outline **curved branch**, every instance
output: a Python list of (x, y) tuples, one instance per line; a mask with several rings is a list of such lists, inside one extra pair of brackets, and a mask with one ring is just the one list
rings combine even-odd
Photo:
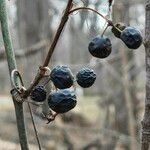
[(67, 21), (68, 21), (69, 14), (70, 8), (71, 10), (73, 0), (68, 0), (68, 3), (65, 10), (64, 15), (63, 15), (57, 31), (50, 47), (46, 58), (44, 63), (43, 66), (44, 67), (48, 66), (50, 60), (56, 46), (62, 32)]
[(113, 23), (113, 22), (103, 15), (96, 10), (88, 7), (77, 7), (79, 8), (75, 8), (71, 10), (70, 10), (69, 14), (73, 14), (72, 13), (80, 10), (84, 10), (91, 11), (95, 13), (107, 21), (110, 26), (114, 26)]
[[(48, 53), (44, 62), (42, 66), (44, 67), (48, 66), (49, 63), (52, 55), (54, 51), (59, 39), (62, 32), (64, 28), (64, 27), (68, 20), (69, 14), (70, 8), (71, 10), (73, 0), (68, 0), (68, 1), (64, 14), (61, 19), (61, 21), (59, 25), (53, 40), (51, 45), (50, 46)], [(41, 70), (40, 73), (38, 73), (29, 87), (25, 92), (23, 96), (25, 98), (27, 98), (32, 90), (39, 82), (42, 79), (43, 75), (43, 70)]]
[[(43, 65), (41, 66), (44, 67), (48, 66), (49, 62), (54, 51), (61, 34), (68, 20), (70, 14), (71, 14), (76, 11), (81, 10), (88, 10), (94, 12), (100, 16), (107, 21), (109, 26), (113, 26), (114, 28), (114, 25), (112, 21), (107, 18), (97, 11), (91, 8), (87, 7), (82, 7), (76, 8), (71, 10), (72, 6), (72, 4), (73, 0), (68, 0), (68, 2), (63, 16), (62, 17), (61, 21), (55, 35), (51, 45), (50, 47), (47, 55)], [(32, 90), (39, 82), (41, 80), (43, 76), (43, 72), (39, 72), (36, 76), (33, 81), (29, 87), (25, 92), (23, 96), (25, 98), (27, 98)], [(41, 71), (43, 71), (42, 69)]]

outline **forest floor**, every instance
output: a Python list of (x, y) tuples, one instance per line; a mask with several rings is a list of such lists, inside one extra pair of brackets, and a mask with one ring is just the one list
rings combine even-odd
[[(63, 115), (58, 116), (55, 121), (50, 123), (51, 124), (46, 124), (46, 120), (39, 114), (41, 108), (32, 107), (35, 113), (34, 117), (35, 121), (38, 131), (42, 147), (42, 150), (85, 150), (87, 145), (95, 144), (99, 148), (95, 149), (92, 148), (88, 150), (103, 150), (100, 145), (105, 145), (105, 150), (112, 150), (113, 141), (114, 142), (118, 141), (115, 146), (115, 150), (122, 150), (122, 144), (127, 144), (132, 140), (134, 140), (127, 136), (105, 127), (108, 126), (105, 121), (106, 121), (106, 113), (105, 108), (100, 107), (98, 101), (101, 99), (98, 97), (80, 97), (78, 100), (78, 104), (74, 110)], [(20, 150), (18, 135), (16, 124), (16, 120), (15, 115), (13, 104), (11, 97), (5, 96), (0, 96), (0, 137), (0, 150)], [(25, 119), (28, 138), (30, 150), (38, 150), (37, 143), (35, 138), (32, 124), (31, 120), (30, 115), (26, 106), (25, 107)], [(138, 148), (140, 144), (136, 141), (134, 141)], [(107, 138), (107, 140), (103, 140)]]
[[(83, 100), (82, 97), (79, 101), (77, 106), (74, 111), (71, 111), (76, 114), (78, 114), (74, 116), (72, 121), (72, 115), (69, 121), (66, 117), (61, 116), (57, 118), (56, 119), (55, 121), (50, 124), (46, 125), (46, 120), (44, 120), (40, 117), (42, 116), (34, 115), (35, 122), (38, 129), (40, 139), (41, 139), (42, 150), (66, 150), (69, 145), (72, 147), (74, 145), (85, 145), (87, 141), (83, 140), (84, 139), (88, 137), (88, 138), (92, 140), (97, 137), (97, 134), (94, 138), (94, 136), (89, 134), (88, 132), (86, 133), (87, 128), (92, 127), (90, 126), (94, 123), (91, 123), (98, 119), (99, 113), (96, 101), (100, 98), (96, 97), (87, 97), (87, 98)], [(11, 97), (5, 96), (0, 96), (0, 111), (1, 109), (0, 118), (0, 150), (20, 150), (20, 149), (17, 130), (16, 123), (15, 114), (13, 104)], [(29, 143), (30, 143), (30, 149), (32, 150), (36, 150), (38, 149), (36, 141), (34, 134), (32, 125), (30, 117), (30, 115), (27, 111), (25, 114), (25, 119)], [(26, 106), (24, 110), (27, 110)], [(37, 108), (38, 111), (41, 108)], [(75, 149), (79, 149), (79, 146), (78, 148), (76, 147)], [(77, 115), (81, 114), (83, 115)]]

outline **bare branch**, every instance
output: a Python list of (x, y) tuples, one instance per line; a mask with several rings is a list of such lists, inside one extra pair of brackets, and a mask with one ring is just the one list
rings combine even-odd
[[(57, 44), (61, 34), (67, 21), (68, 21), (69, 13), (69, 12), (73, 5), (73, 0), (68, 0), (68, 2), (63, 16), (62, 17), (61, 21), (55, 35), (51, 45), (48, 52), (47, 56), (44, 62), (43, 67), (49, 66), (48, 65), (50, 60), (55, 48)], [(27, 98), (32, 90), (39, 82), (42, 78), (45, 72), (42, 70), (41, 69), (39, 73), (38, 73), (29, 87), (25, 92), (23, 97), (26, 98)]]

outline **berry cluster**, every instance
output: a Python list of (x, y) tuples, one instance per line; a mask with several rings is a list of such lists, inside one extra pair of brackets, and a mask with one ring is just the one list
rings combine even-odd
[[(116, 37), (121, 39), (129, 49), (136, 49), (140, 47), (142, 43), (143, 39), (141, 34), (139, 30), (133, 27), (128, 26), (127, 28), (123, 23), (118, 23), (114, 25), (113, 26), (111, 31), (115, 36)], [(101, 36), (97, 36), (99, 37), (96, 37), (90, 42), (88, 47), (89, 51), (90, 52), (92, 56), (99, 58), (105, 58), (109, 56), (112, 50), (112, 47), (110, 39), (106, 37)]]
[(88, 68), (84, 68), (79, 71), (76, 75), (76, 77), (75, 78), (71, 70), (66, 66), (59, 65), (59, 66), (54, 67), (49, 75), (50, 80), (56, 89), (51, 92), (50, 92), (48, 96), (45, 88), (43, 85), (39, 85), (35, 87), (32, 91), (30, 95), (31, 100), (37, 103), (42, 102), (43, 102), (47, 99), (49, 107), (52, 110), (58, 114), (61, 113), (65, 113), (69, 111), (75, 107), (77, 103), (76, 97), (76, 93), (74, 88), (70, 88), (73, 87), (76, 81), (81, 87), (85, 88), (89, 87), (93, 85), (96, 79), (96, 75), (92, 69)]
[[(49, 75), (49, 78), (51, 82), (55, 88), (55, 90), (51, 91), (48, 96), (45, 88), (43, 85), (39, 85), (35, 87), (32, 91), (30, 96), (33, 101), (38, 103), (39, 102), (43, 102), (47, 99), (50, 110), (54, 111), (56, 114), (65, 113), (69, 111), (75, 107), (77, 103), (76, 96), (75, 88), (70, 88), (73, 87), (76, 81), (82, 88), (86, 88), (91, 87), (94, 83), (96, 79), (96, 75), (94, 71), (92, 69), (88, 68), (84, 68), (77, 72), (76, 76), (74, 76), (72, 72), (67, 66), (60, 65), (53, 68)], [(142, 43), (142, 37), (140, 31), (133, 27), (127, 27), (122, 23), (118, 23), (114, 25), (113, 24), (112, 30), (111, 30), (115, 37), (116, 37), (122, 40), (128, 48), (133, 49), (137, 49)], [(101, 35), (103, 36), (98, 36), (93, 39), (89, 44), (88, 48), (91, 55), (97, 58), (101, 58), (101, 59), (105, 58), (109, 56), (112, 50), (112, 45), (110, 39)], [(51, 121), (49, 120), (54, 120), (54, 118), (52, 118), (48, 120)], [(46, 84), (48, 83), (47, 81)]]

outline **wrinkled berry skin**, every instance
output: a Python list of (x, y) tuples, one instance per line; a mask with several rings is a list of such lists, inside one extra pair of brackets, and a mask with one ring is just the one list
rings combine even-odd
[(46, 98), (46, 93), (47, 93), (45, 88), (42, 86), (36, 86), (32, 91), (30, 95), (31, 99), (37, 102), (43, 102)]
[(74, 91), (73, 90), (65, 89), (61, 89), (63, 90), (59, 90), (55, 92), (50, 93), (49, 97), (48, 98), (48, 104), (50, 108), (54, 111), (58, 113), (65, 113), (69, 111), (75, 107), (77, 102), (76, 100), (76, 96)]
[(112, 48), (110, 39), (106, 37), (97, 37), (95, 38), (90, 42), (88, 47), (89, 51), (90, 52), (92, 56), (99, 58), (105, 58), (109, 56), (111, 52), (111, 50)]
[(77, 82), (81, 87), (86, 88), (87, 88), (93, 85), (96, 79), (96, 75), (92, 69), (86, 68), (81, 69), (77, 74), (76, 77)]
[[(120, 22), (115, 24), (112, 28), (111, 31), (113, 32), (114, 35), (115, 35), (115, 37), (120, 38), (121, 35), (121, 31), (123, 31), (126, 27), (124, 23)], [(118, 29), (120, 29), (118, 30)], [(119, 31), (120, 30), (120, 31)]]
[(70, 69), (66, 66), (56, 66), (51, 72), (50, 77), (55, 86), (60, 89), (70, 88), (73, 84), (74, 80), (74, 77)]
[(120, 37), (123, 42), (124, 42), (127, 47), (131, 49), (135, 49), (139, 48), (142, 43), (143, 39), (141, 34), (140, 31), (133, 27), (126, 27), (122, 32)]

